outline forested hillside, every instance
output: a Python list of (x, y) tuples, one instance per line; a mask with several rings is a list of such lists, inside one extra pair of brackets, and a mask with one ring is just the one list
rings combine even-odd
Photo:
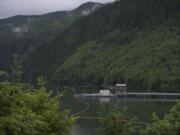
[(106, 86), (124, 82), (128, 83), (128, 90), (145, 91), (178, 91), (180, 88), (180, 45), (180, 0), (122, 0), (114, 3), (106, 5), (95, 12), (76, 21), (71, 27), (61, 34), (53, 41), (37, 49), (25, 63), (26, 67), (25, 70), (28, 71), (26, 75), (31, 80), (39, 75), (44, 75), (51, 80), (51, 84), (72, 85), (85, 85)]
[[(105, 4), (90, 2), (86, 3), (71, 11), (60, 11), (37, 16), (17, 16), (4, 19), (0, 19), (0, 135), (69, 135), (73, 134), (77, 135), (81, 134), (114, 135), (180, 135), (180, 101), (175, 106), (175, 101), (180, 92), (180, 0), (117, 0), (113, 3)], [(108, 89), (118, 83), (126, 83), (131, 100), (126, 100), (127, 96), (123, 98), (117, 99), (122, 94), (114, 94), (114, 91)], [(88, 93), (90, 90), (95, 97), (110, 97), (105, 99), (85, 98), (80, 98), (89, 94), (78, 94), (79, 92)], [(133, 98), (134, 92), (138, 95), (142, 94), (141, 92), (157, 92), (144, 94), (141, 102), (141, 96), (136, 96), (138, 99)], [(158, 95), (164, 95), (164, 99), (157, 99)], [(168, 114), (167, 108), (174, 106)], [(170, 92), (169, 94), (165, 93), (158, 94), (158, 92)], [(100, 90), (100, 94), (93, 94)], [(165, 95), (177, 95), (171, 97)]]
[(7, 70), (9, 70), (13, 55), (15, 54), (19, 55), (22, 60), (32, 51), (36, 49), (38, 46), (43, 45), (53, 39), (60, 33), (66, 30), (74, 21), (83, 16), (87, 15), (91, 12), (102, 6), (103, 5), (99, 3), (95, 3), (91, 2), (93, 3), (86, 3), (82, 5), (76, 9), (69, 11), (60, 11), (37, 16), (16, 16), (0, 20), (0, 69)]

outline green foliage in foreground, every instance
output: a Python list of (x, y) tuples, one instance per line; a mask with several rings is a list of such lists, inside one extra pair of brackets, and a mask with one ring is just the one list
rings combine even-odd
[(180, 133), (180, 102), (172, 108), (169, 114), (167, 114), (161, 121), (154, 113), (153, 116), (153, 122), (152, 124), (147, 126), (142, 132), (142, 135), (179, 135)]
[[(153, 114), (152, 123), (149, 123), (148, 125), (145, 123), (139, 123), (129, 118), (125, 117), (126, 116), (122, 113), (118, 112), (113, 113), (107, 117), (102, 121), (102, 128), (98, 131), (97, 135), (179, 135), (180, 133), (180, 102), (178, 102), (177, 105), (174, 106), (169, 113), (165, 115), (166, 116), (162, 119), (161, 119), (155, 114)], [(121, 121), (123, 120), (127, 119), (126, 120), (128, 121)]]
[(34, 89), (30, 86), (19, 84), (14, 85), (9, 83), (1, 83), (0, 86), (0, 134), (3, 135), (69, 135), (71, 131), (71, 126), (74, 121), (74, 119), (70, 117), (69, 118), (68, 111), (61, 112), (59, 106), (59, 97), (56, 97), (52, 98), (52, 94), (46, 92), (45, 88), (35, 89)]
[(97, 135), (134, 135), (135, 131), (136, 131), (134, 127), (134, 123), (130, 122), (126, 122), (122, 121), (119, 120), (123, 120), (127, 119), (125, 115), (123, 113), (119, 112), (114, 112), (116, 113), (113, 113), (102, 121), (102, 128), (99, 130)]

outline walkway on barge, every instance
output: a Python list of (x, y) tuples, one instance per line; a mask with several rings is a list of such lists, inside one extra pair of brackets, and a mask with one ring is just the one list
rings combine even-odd
[(130, 97), (135, 98), (133, 97), (142, 98), (161, 98), (159, 97), (166, 98), (175, 98), (180, 99), (180, 93), (150, 93), (134, 92), (127, 92), (123, 93), (119, 93), (107, 95), (95, 94), (96, 93), (92, 94), (84, 94), (86, 93), (77, 95), (74, 96), (83, 97), (125, 97), (132, 98)]

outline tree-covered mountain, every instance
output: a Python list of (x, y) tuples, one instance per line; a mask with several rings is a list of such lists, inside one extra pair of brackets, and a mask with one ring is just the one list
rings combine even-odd
[(84, 85), (107, 86), (116, 83), (126, 82), (128, 85), (128, 90), (134, 90), (138, 91), (142, 90), (151, 91), (178, 91), (180, 88), (180, 37), (180, 0), (121, 0), (114, 3), (105, 5), (103, 7), (87, 16), (81, 18), (74, 22), (72, 26), (62, 33), (54, 40), (39, 48), (29, 56), (25, 64), (26, 78), (33, 79), (40, 75), (44, 75), (49, 79), (51, 79), (51, 84), (72, 85)]
[(4, 19), (0, 19), (0, 69), (8, 70), (7, 69), (11, 63), (12, 57), (15, 53), (21, 56), (21, 58), (25, 57), (31, 51), (36, 49), (36, 47), (44, 44), (55, 38), (58, 34), (66, 30), (74, 21), (83, 16), (88, 15), (86, 14), (94, 11), (98, 8), (102, 6), (103, 5), (99, 3), (89, 2), (90, 3), (86, 3), (75, 9), (70, 11), (61, 11), (35, 16), (36, 15), (28, 16), (16, 16)]

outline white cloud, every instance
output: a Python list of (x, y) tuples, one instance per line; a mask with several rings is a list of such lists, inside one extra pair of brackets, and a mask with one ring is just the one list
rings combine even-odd
[(88, 15), (94, 11), (99, 7), (98, 3), (97, 5), (95, 5), (91, 8), (93, 9), (84, 10), (82, 11), (82, 15)]
[[(0, 0), (0, 18), (7, 17), (15, 15), (23, 15), (38, 14), (42, 14), (44, 13), (58, 11), (63, 10), (67, 10), (72, 9), (77, 7), (81, 4), (90, 1), (88, 0)], [(103, 3), (115, 1), (116, 0), (92, 0), (95, 2), (99, 2)]]

